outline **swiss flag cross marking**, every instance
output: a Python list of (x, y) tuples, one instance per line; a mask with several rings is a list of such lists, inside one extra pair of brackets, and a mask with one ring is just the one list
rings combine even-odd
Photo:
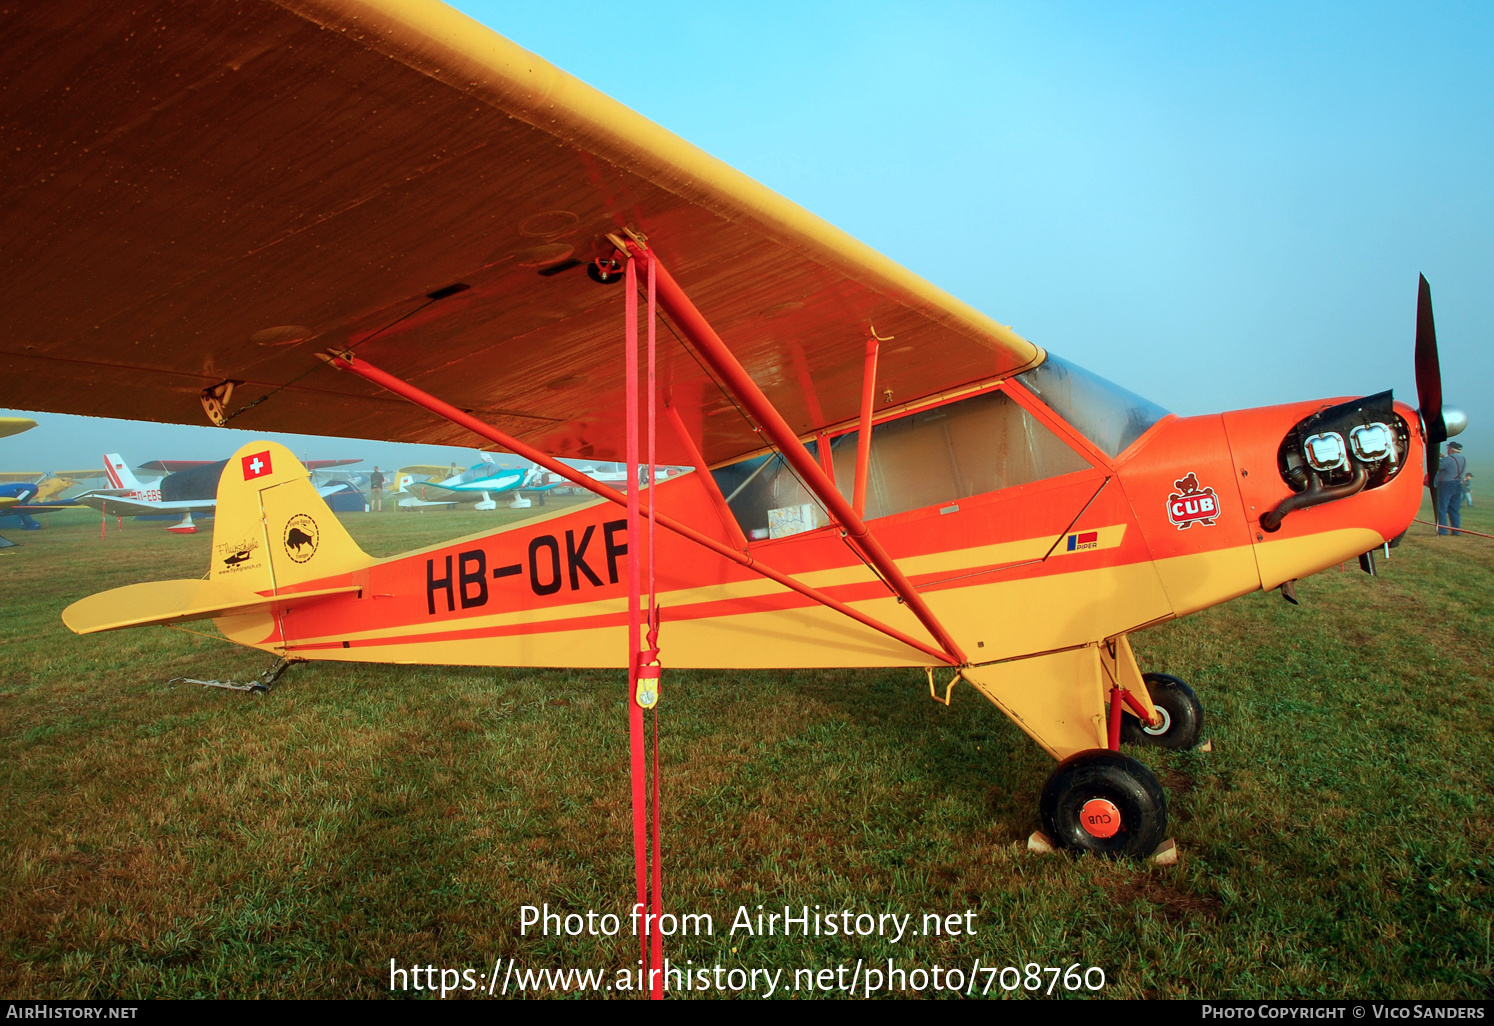
[(241, 458), (244, 480), (250, 480), (270, 475), (272, 471), (269, 451), (265, 451)]

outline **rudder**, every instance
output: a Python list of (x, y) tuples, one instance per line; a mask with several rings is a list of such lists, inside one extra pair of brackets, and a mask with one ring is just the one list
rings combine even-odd
[(105, 474), (113, 488), (123, 490), (143, 490), (144, 486), (134, 475), (122, 457), (118, 453), (104, 454)]
[(218, 485), (210, 578), (227, 580), (256, 592), (281, 591), (290, 586), (362, 569), (374, 562), (356, 544), (310, 482), (308, 472), (285, 446), (262, 440), (244, 445), (227, 463)]

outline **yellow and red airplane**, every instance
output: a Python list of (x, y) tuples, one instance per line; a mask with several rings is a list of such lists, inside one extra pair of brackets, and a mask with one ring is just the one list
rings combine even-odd
[[(669, 667), (925, 667), (936, 698), (962, 679), (988, 697), (1059, 761), (1040, 802), (1044, 831), (1061, 847), (1148, 856), (1166, 836), (1166, 798), (1151, 772), (1120, 750), (1122, 740), (1176, 747), (1199, 741), (1202, 709), (1184, 682), (1139, 671), (1130, 633), (1370, 553), (1404, 533), (1420, 503), (1423, 467), (1445, 435), (1427, 288), (1418, 323), (1419, 411), (1384, 394), (1181, 418), (1071, 365), (526, 51), (432, 0), (252, 0), (234, 5), (59, 0), (0, 13), (13, 61), (0, 64), (0, 120), (16, 138), (19, 175), (0, 184), (5, 237), (27, 239), (24, 273), (0, 277), (0, 346), (13, 373), (0, 382), (0, 406), (24, 388), (61, 411), (454, 445), (480, 438), (596, 493), (597, 501), (385, 560), (364, 555), (322, 503), (289, 450), (265, 441), (243, 447), (221, 478), (209, 578), (134, 585), (75, 603), (63, 617), (79, 633), (211, 617), (229, 639), (289, 658), (480, 665), (630, 667), (637, 682), (629, 716), (650, 704), (634, 576), (654, 565), (658, 639)], [(559, 458), (695, 468), (626, 494), (580, 473)], [(647, 388), (635, 383), (634, 333), (654, 328)], [(124, 370), (139, 384), (128, 393), (89, 387)], [(646, 418), (658, 427), (653, 460), (637, 450)]]

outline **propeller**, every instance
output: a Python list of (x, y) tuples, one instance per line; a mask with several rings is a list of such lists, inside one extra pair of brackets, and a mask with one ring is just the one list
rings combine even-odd
[(1430, 288), (1423, 274), (1419, 281), (1414, 363), (1420, 415), (1426, 432), (1427, 484), (1434, 489), (1441, 454), (1440, 444), (1462, 431), (1467, 421), (1466, 415), (1459, 409), (1443, 406), (1442, 387)]
[[(1420, 412), (1427, 436), (1429, 461), (1436, 446), (1448, 438), (1442, 412), (1442, 387), (1436, 340), (1434, 318), (1429, 284), (1424, 276), (1419, 276), (1419, 288), (1415, 345), (1415, 374)], [(1430, 467), (1435, 473), (1435, 463)]]

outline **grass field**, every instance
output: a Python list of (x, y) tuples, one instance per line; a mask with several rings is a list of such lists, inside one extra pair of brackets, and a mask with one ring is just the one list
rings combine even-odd
[[(1137, 752), (1166, 784), (1181, 863), (1169, 868), (1026, 852), (1049, 759), (977, 694), (959, 688), (949, 709), (930, 702), (921, 672), (668, 672), (661, 706), (667, 907), (714, 915), (716, 935), (668, 942), (675, 962), (788, 970), (852, 964), (1101, 966), (1112, 997), (1483, 997), (1489, 984), (1494, 923), (1494, 694), (1494, 540), (1435, 538), (1419, 524), (1376, 578), (1334, 570), (1299, 583), (1300, 609), (1272, 594), (1249, 597), (1134, 637), (1143, 668), (1186, 677), (1204, 700), (1213, 753)], [(0, 554), (0, 798), (0, 992), (10, 997), (387, 996), (390, 960), (488, 972), (497, 957), (543, 968), (627, 967), (638, 957), (631, 938), (519, 937), (519, 905), (625, 913), (632, 888), (623, 679), (621, 673), (326, 664), (296, 666), (268, 696), (165, 685), (175, 675), (245, 679), (267, 666), (268, 656), (163, 627), (78, 638), (61, 626), (60, 609), (89, 593), (146, 579), (201, 576), (211, 536), (168, 537), (160, 524), (128, 523), (101, 542), (94, 514), (67, 514)], [(878, 913), (974, 912), (975, 937), (761, 937), (727, 933), (737, 907), (761, 904)], [(510, 513), (344, 516), (365, 549), (378, 556), (476, 530)], [(1470, 509), (1464, 524), (1494, 534), (1494, 514)]]

